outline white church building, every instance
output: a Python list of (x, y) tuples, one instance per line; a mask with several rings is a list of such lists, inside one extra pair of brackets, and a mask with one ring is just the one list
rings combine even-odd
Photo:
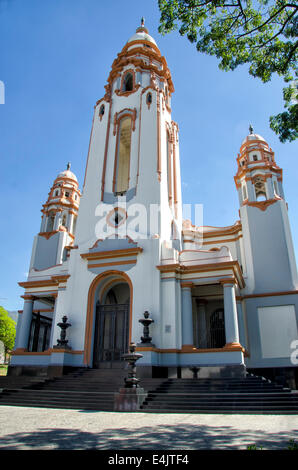
[[(232, 225), (224, 227), (197, 226), (182, 217), (182, 207), (178, 125), (171, 116), (173, 85), (167, 62), (142, 22), (113, 62), (103, 96), (95, 105), (84, 181), (82, 187), (69, 165), (55, 178), (42, 211), (40, 231), (34, 239), (28, 279), (18, 284), (23, 288), (24, 308), (19, 313), (16, 341), (10, 364), (10, 374), (62, 374), (73, 368), (121, 368), (130, 343), (134, 342), (143, 356), (137, 363), (140, 377), (188, 377), (193, 366), (199, 369), (199, 376), (242, 376), (246, 370), (260, 372), (266, 376), (285, 376), (294, 383), (297, 369), (297, 339), (298, 287), (297, 270), (283, 186), (282, 170), (268, 142), (251, 129), (241, 144), (235, 166), (237, 170), (234, 179), (239, 198), (239, 219)], [(153, 321), (149, 328), (150, 341), (142, 342), (143, 326), (141, 320), (146, 310)], [(61, 342), (61, 322), (65, 315), (70, 326), (66, 329), (66, 340)]]

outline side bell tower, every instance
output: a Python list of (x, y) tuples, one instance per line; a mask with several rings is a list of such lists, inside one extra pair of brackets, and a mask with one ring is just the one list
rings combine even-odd
[(235, 180), (239, 198), (241, 223), (242, 223), (247, 272), (246, 289), (248, 293), (257, 293), (289, 291), (297, 289), (298, 284), (296, 263), (289, 222), (287, 204), (285, 200), (282, 182), (282, 169), (277, 165), (273, 151), (263, 137), (255, 133), (250, 125), (250, 134), (243, 140), (237, 159), (238, 168)]
[(74, 241), (79, 206), (81, 194), (78, 187), (78, 182), (76, 176), (70, 170), (70, 163), (68, 163), (66, 170), (58, 174), (48, 195), (48, 198), (42, 209), (42, 217), (40, 231), (34, 240), (30, 266), (30, 270), (34, 269), (37, 271), (46, 269), (50, 267), (62, 264), (62, 262), (67, 261), (68, 255), (68, 249), (73, 245)]

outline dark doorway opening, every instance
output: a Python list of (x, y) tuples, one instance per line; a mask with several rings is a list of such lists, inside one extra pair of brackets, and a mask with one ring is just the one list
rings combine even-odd
[(49, 347), (51, 331), (52, 323), (52, 319), (47, 317), (43, 316), (39, 313), (33, 313), (32, 316), (28, 346), (28, 351), (33, 352), (42, 352), (48, 349)]
[(109, 290), (105, 298), (103, 303), (97, 302), (96, 309), (93, 364), (93, 368), (123, 368), (125, 364), (122, 355), (128, 351), (129, 337), (129, 304), (130, 297), (129, 286), (126, 284), (119, 284)]

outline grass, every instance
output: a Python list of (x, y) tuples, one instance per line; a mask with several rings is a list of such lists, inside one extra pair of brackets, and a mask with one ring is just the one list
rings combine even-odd
[[(291, 439), (288, 443), (287, 449), (284, 450), (298, 450), (298, 444), (293, 440), (295, 439)], [(261, 446), (258, 447), (258, 446), (254, 444), (250, 444), (252, 445), (247, 446), (247, 450), (263, 450), (263, 447)]]
[(8, 365), (1, 364), (0, 367), (0, 376), (6, 376), (7, 374)]

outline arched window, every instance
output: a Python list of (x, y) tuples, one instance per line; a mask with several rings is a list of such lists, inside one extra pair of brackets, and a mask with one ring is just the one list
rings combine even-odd
[(100, 107), (99, 111), (99, 115), (100, 121), (101, 121), (105, 112), (105, 107), (103, 103)]
[(244, 200), (246, 200), (248, 198), (247, 191), (245, 183), (242, 187), (243, 199)]
[(50, 212), (48, 216), (47, 227), (46, 231), (48, 232), (52, 232), (54, 228), (55, 217), (55, 213), (54, 212)]
[(100, 106), (99, 115), (102, 116), (103, 116), (105, 111), (105, 107), (103, 104)]
[(132, 120), (130, 116), (126, 116), (121, 119), (119, 127), (118, 135), (117, 152), (115, 164), (115, 171), (114, 192), (119, 194), (124, 193), (128, 190), (129, 184), (130, 159), (131, 149), (131, 140), (132, 124)]
[(72, 231), (73, 235), (75, 234), (77, 222), (77, 216), (74, 216), (73, 224), (73, 228)]
[(123, 83), (122, 91), (126, 92), (128, 91), (132, 91), (133, 89), (133, 75), (131, 73), (127, 73), (124, 78)]
[(171, 202), (172, 198), (172, 169), (171, 150), (171, 141), (169, 132), (167, 130), (167, 153), (166, 157), (167, 161), (167, 185), (169, 202)]
[(266, 200), (267, 198), (265, 185), (265, 181), (260, 177), (256, 177), (256, 178), (254, 182), (256, 198), (257, 202), (258, 201)]
[(63, 214), (62, 219), (62, 223), (61, 221), (62, 226), (66, 227), (67, 219), (67, 215), (65, 214)]

